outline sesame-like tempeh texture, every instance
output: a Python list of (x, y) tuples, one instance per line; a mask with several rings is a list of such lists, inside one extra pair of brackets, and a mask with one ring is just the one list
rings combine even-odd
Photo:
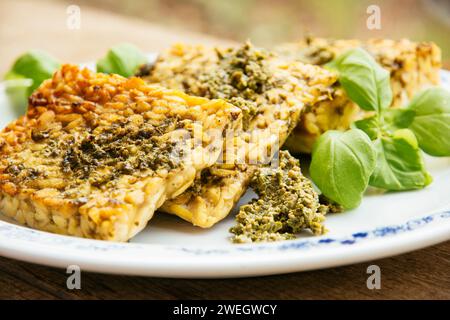
[(174, 199), (165, 202), (161, 209), (169, 213), (175, 214), (200, 227), (210, 227), (228, 215), (235, 204), (246, 190), (248, 182), (261, 160), (270, 160), (296, 125), (301, 111), (305, 105), (313, 104), (328, 97), (331, 92), (331, 86), (336, 80), (336, 76), (322, 68), (297, 62), (287, 63), (273, 54), (264, 50), (258, 49), (248, 43), (236, 48), (217, 49), (198, 46), (176, 45), (160, 56), (147, 80), (172, 88), (182, 89), (191, 94), (213, 98), (223, 98), (241, 108), (244, 114), (244, 126), (246, 131), (235, 136), (234, 147), (242, 152), (232, 152), (225, 150), (226, 162), (204, 170), (193, 185), (185, 192)]
[[(357, 40), (336, 40), (320, 38), (307, 38), (299, 42), (283, 44), (275, 48), (278, 53), (286, 58), (316, 65), (324, 65), (339, 55), (352, 48), (362, 47), (372, 54), (380, 65), (390, 72), (393, 95), (392, 107), (403, 106), (418, 91), (432, 85), (436, 85), (440, 82), (439, 72), (441, 65), (441, 51), (433, 42), (415, 42), (405, 39), (400, 40), (372, 39), (364, 42)], [(299, 124), (286, 142), (286, 146), (292, 152), (310, 152), (315, 141), (323, 132), (331, 129), (346, 130), (352, 122), (363, 115), (358, 107), (350, 101), (342, 88), (338, 84), (329, 99), (321, 102), (305, 110), (302, 114)]]
[(86, 69), (80, 70), (77, 66), (65, 65), (51, 79), (44, 82), (29, 99), (29, 106), (27, 114), (7, 126), (0, 134), (0, 211), (21, 223), (37, 229), (82, 237), (116, 241), (127, 241), (146, 226), (156, 210), (167, 199), (177, 196), (192, 184), (198, 172), (215, 163), (220, 155), (223, 144), (222, 136), (227, 128), (235, 129), (242, 125), (242, 115), (240, 109), (222, 100), (209, 100), (205, 98), (193, 97), (181, 92), (147, 84), (140, 78), (127, 79), (117, 75), (96, 74)]

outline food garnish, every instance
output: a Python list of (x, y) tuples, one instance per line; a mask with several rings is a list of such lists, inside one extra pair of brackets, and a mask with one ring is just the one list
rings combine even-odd
[(23, 110), (26, 105), (28, 98), (35, 89), (45, 80), (51, 77), (54, 72), (59, 68), (60, 64), (57, 59), (45, 52), (40, 50), (31, 50), (17, 58), (10, 70), (6, 74), (4, 78), (6, 81), (6, 91), (14, 106), (20, 115), (24, 113), (25, 110)]
[(109, 73), (113, 73), (118, 74), (125, 77), (129, 77), (135, 75), (141, 66), (147, 63), (147, 57), (135, 46), (131, 44), (127, 43), (123, 43), (113, 47), (109, 50), (104, 58), (100, 59), (97, 63), (97, 72)]
[(357, 104), (362, 109), (368, 111), (380, 111), (389, 107), (392, 100), (392, 93), (390, 85), (390, 81), (389, 72), (381, 67), (373, 58), (373, 57), (364, 50), (360, 48), (356, 48), (348, 51), (329, 63), (327, 67), (337, 70), (339, 74), (339, 81), (345, 90), (349, 98)]
[[(192, 88), (196, 88), (196, 94), (212, 99), (226, 99), (231, 103), (241, 108), (244, 116), (244, 129), (248, 129), (250, 120), (255, 116), (262, 103), (260, 96), (273, 88), (275, 79), (272, 71), (264, 61), (269, 61), (270, 53), (267, 51), (255, 48), (248, 42), (238, 49), (231, 48), (227, 49), (216, 49), (218, 60), (217, 68), (210, 70), (205, 69), (202, 74), (200, 74), (197, 82), (191, 84)], [(280, 87), (283, 83), (278, 83), (276, 87)], [(278, 82), (283, 80), (278, 78)], [(190, 93), (189, 86), (187, 92)]]
[[(371, 39), (363, 41), (352, 39), (334, 39), (311, 37), (306, 37), (298, 41), (279, 45), (273, 49), (287, 59), (300, 61), (304, 63), (319, 65), (323, 66), (351, 49), (362, 48), (372, 55), (377, 63), (390, 74), (390, 80), (393, 97), (390, 108), (397, 108), (406, 104), (416, 93), (425, 88), (432, 86), (439, 85), (440, 79), (440, 70), (442, 66), (440, 48), (432, 42), (416, 42), (406, 39), (395, 40), (387, 39)], [(328, 98), (312, 106), (302, 114), (299, 123), (286, 142), (285, 147), (292, 153), (311, 153), (313, 145), (320, 135), (329, 130), (348, 130), (353, 122), (361, 118), (368, 112), (359, 108), (347, 95), (339, 83), (334, 86)]]
[(413, 132), (408, 129), (399, 129), (392, 133), (382, 134), (378, 139), (374, 140), (374, 145), (377, 151), (377, 164), (369, 183), (372, 186), (387, 190), (399, 191), (423, 188), (432, 182), (432, 177), (426, 170), (421, 152), (418, 146), (417, 140)]
[[(450, 105), (449, 92), (440, 88), (431, 88), (417, 95), (408, 106), (398, 109), (386, 109), (390, 104), (391, 90), (385, 74), (368, 53), (361, 49), (355, 49), (347, 52), (329, 65), (337, 71), (344, 81), (340, 80), (348, 95), (352, 99), (363, 109), (373, 111), (374, 115), (354, 123), (355, 127), (363, 130), (372, 141), (373, 147), (376, 151), (376, 166), (370, 176), (369, 185), (383, 189), (399, 191), (423, 188), (432, 182), (430, 174), (426, 171), (420, 148), (433, 155), (448, 155), (448, 139), (450, 132), (449, 113)], [(352, 205), (336, 195), (336, 186), (333, 186), (334, 180), (323, 179), (321, 175), (320, 164), (328, 154), (335, 152), (338, 154), (343, 153), (326, 139), (319, 139), (313, 149), (311, 173), (314, 181), (325, 195), (348, 208), (355, 207), (357, 202)], [(329, 156), (326, 167), (339, 172), (339, 177), (345, 181), (345, 195), (351, 194), (351, 190), (357, 189), (358, 193), (366, 190), (359, 180), (354, 178), (355, 172), (343, 170), (350, 161), (340, 162), (341, 156)], [(362, 161), (356, 156), (363, 166), (367, 166), (368, 162)], [(358, 144), (350, 144), (354, 148), (358, 148)], [(364, 171), (365, 177), (369, 171)], [(416, 137), (417, 133), (421, 144)]]
[[(408, 128), (413, 132), (417, 139), (421, 149), (428, 154), (434, 156), (450, 156), (450, 91), (437, 87), (433, 87), (416, 95), (407, 108), (398, 110), (393, 120), (399, 128)], [(405, 121), (398, 121), (402, 119)]]
[(316, 235), (323, 235), (326, 231), (323, 223), (326, 213), (339, 211), (339, 207), (334, 205), (321, 203), (318, 194), (314, 189), (310, 180), (301, 173), (299, 160), (291, 156), (288, 151), (279, 151), (279, 165), (273, 168), (269, 166), (259, 168), (253, 176), (250, 185), (259, 197), (245, 205), (241, 206), (236, 218), (237, 225), (229, 230), (234, 234), (232, 241), (238, 243), (273, 241), (295, 239), (297, 234), (306, 228)]
[(374, 147), (368, 136), (362, 131), (358, 129), (352, 129), (345, 132), (341, 132), (333, 130), (328, 131), (320, 137), (314, 147), (310, 167), (310, 174), (314, 182), (323, 193), (326, 196), (337, 203), (348, 209), (357, 207), (360, 203), (364, 193), (367, 188), (371, 175), (375, 168), (376, 162), (376, 152)]

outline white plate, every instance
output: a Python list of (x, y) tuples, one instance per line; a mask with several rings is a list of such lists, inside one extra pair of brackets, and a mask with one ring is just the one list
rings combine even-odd
[[(450, 158), (426, 158), (427, 166), (434, 178), (434, 182), (424, 190), (382, 194), (369, 190), (359, 208), (340, 214), (328, 215), (325, 226), (331, 231), (326, 236), (314, 237), (306, 233), (296, 240), (264, 244), (236, 245), (230, 243), (228, 230), (233, 224), (233, 215), (207, 231), (197, 228), (177, 218), (163, 214), (157, 214), (148, 227), (129, 243), (115, 243), (64, 236), (38, 231), (17, 225), (0, 217), (0, 255), (35, 263), (65, 268), (73, 264), (80, 266), (83, 271), (164, 277), (215, 278), (266, 275), (332, 267), (382, 258), (426, 247), (450, 239)], [(16, 117), (2, 89), (0, 95), (0, 107), (3, 113), (0, 122), (1, 127)], [(442, 71), (443, 84), (450, 89), (450, 72)], [(247, 192), (240, 204), (249, 200), (253, 196)]]

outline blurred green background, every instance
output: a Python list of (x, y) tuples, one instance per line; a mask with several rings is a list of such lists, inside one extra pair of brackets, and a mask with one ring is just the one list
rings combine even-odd
[[(215, 36), (240, 41), (250, 39), (257, 44), (268, 46), (282, 42), (295, 40), (307, 35), (321, 36), (337, 38), (362, 38), (383, 37), (396, 39), (405, 37), (415, 40), (434, 40), (443, 50), (444, 60), (450, 60), (450, 0), (300, 0), (130, 0), (126, 1), (104, 0), (81, 0), (77, 1), (57, 0), (62, 2), (93, 6), (105, 10), (142, 19), (172, 27), (206, 33)], [(368, 16), (366, 10), (369, 5), (378, 5), (381, 10), (381, 30), (368, 30), (366, 23)]]

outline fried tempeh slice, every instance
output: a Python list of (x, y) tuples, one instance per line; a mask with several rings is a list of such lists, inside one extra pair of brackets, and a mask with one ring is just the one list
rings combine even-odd
[(305, 104), (313, 104), (328, 97), (331, 84), (337, 80), (335, 75), (321, 68), (296, 62), (287, 63), (270, 52), (255, 48), (249, 43), (237, 48), (218, 49), (196, 46), (176, 45), (167, 52), (160, 56), (147, 80), (172, 88), (183, 89), (188, 93), (213, 98), (223, 98), (241, 108), (244, 114), (244, 132), (234, 137), (234, 148), (243, 152), (230, 152), (226, 148), (224, 157), (226, 161), (203, 171), (193, 185), (185, 192), (174, 199), (165, 202), (161, 209), (169, 213), (175, 214), (197, 226), (208, 228), (227, 216), (246, 189), (251, 176), (260, 163), (271, 158), (283, 143), (291, 131), (296, 125), (301, 111)]
[[(404, 105), (418, 91), (432, 85), (436, 85), (440, 82), (439, 72), (441, 65), (441, 51), (433, 42), (415, 42), (405, 39), (400, 40), (372, 39), (364, 42), (357, 40), (336, 40), (320, 38), (308, 38), (298, 42), (284, 44), (274, 48), (279, 54), (289, 59), (317, 65), (324, 65), (339, 55), (352, 48), (362, 47), (372, 54), (378, 63), (391, 73), (391, 86), (393, 93), (392, 107), (398, 107)], [(352, 122), (363, 115), (358, 107), (350, 101), (342, 88), (337, 84), (329, 98), (315, 105), (303, 112), (299, 124), (286, 142), (286, 146), (293, 152), (310, 152), (315, 141), (323, 132), (331, 129), (346, 130)]]
[(215, 163), (221, 152), (223, 144), (222, 135), (227, 128), (238, 129), (242, 123), (241, 110), (222, 100), (212, 100), (190, 96), (182, 92), (149, 85), (139, 78), (127, 79), (117, 75), (96, 74), (86, 69), (80, 70), (76, 66), (64, 65), (51, 79), (44, 82), (31, 97), (27, 114), (9, 125), (0, 134), (0, 211), (21, 223), (37, 229), (82, 237), (118, 241), (126, 241), (144, 228), (156, 209), (167, 199), (177, 196), (192, 184), (198, 172)]

